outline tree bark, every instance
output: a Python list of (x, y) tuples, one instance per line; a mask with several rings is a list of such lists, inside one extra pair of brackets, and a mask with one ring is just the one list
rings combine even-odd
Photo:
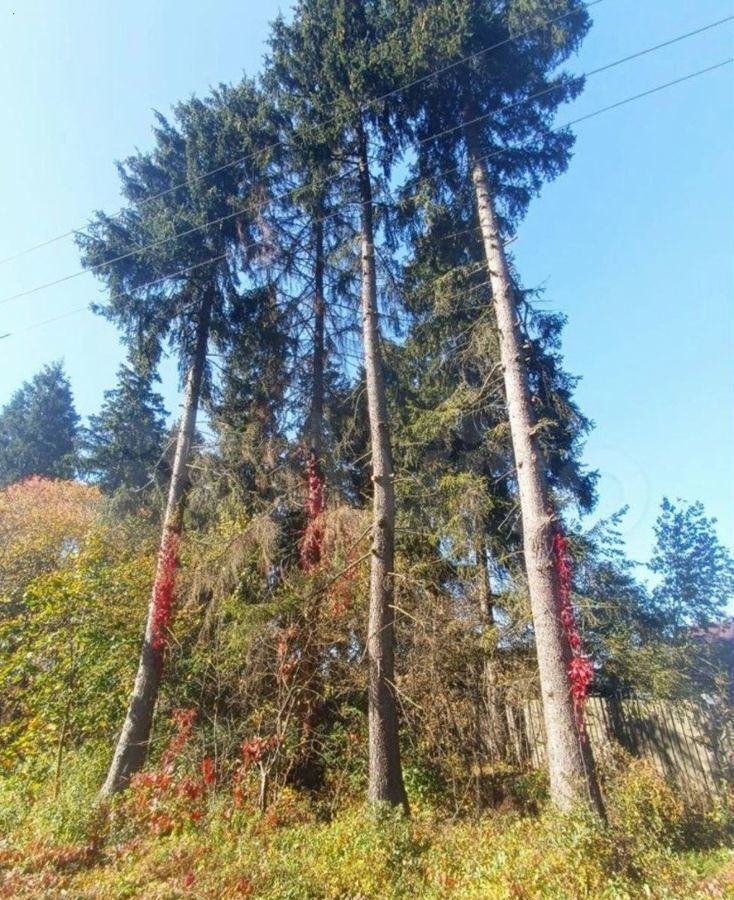
[[(302, 718), (301, 735), (304, 751), (293, 770), (296, 783), (312, 788), (319, 786), (322, 775), (322, 761), (313, 740), (317, 719), (322, 707), (321, 680), (318, 674), (318, 629), (322, 608), (321, 592), (306, 605), (302, 614), (301, 628), (304, 638), (299, 674), (301, 685), (300, 713)], [(317, 201), (313, 212), (314, 282), (313, 304), (314, 328), (312, 352), (312, 375), (310, 404), (305, 429), (305, 439), (310, 457), (309, 480), (315, 476), (321, 483), (321, 490), (324, 490), (322, 457), (323, 437), (325, 342), (324, 256), (323, 204)], [(318, 546), (318, 559), (313, 560), (314, 565), (320, 562), (322, 549), (320, 540)], [(308, 528), (320, 527), (311, 519)], [(309, 516), (314, 511), (310, 507)]]
[(394, 585), (393, 580), (394, 558), (395, 502), (388, 410), (378, 319), (371, 178), (369, 169), (366, 134), (362, 120), (357, 123), (361, 212), (361, 298), (362, 330), (371, 445), (373, 496), (373, 515), (367, 648), (368, 668), (369, 773), (368, 798), (371, 803), (385, 802), (408, 809), (401, 768), (396, 701), (394, 691)]
[(108, 774), (100, 794), (104, 798), (124, 789), (133, 774), (142, 768), (147, 754), (154, 712), (163, 669), (164, 646), (156, 639), (155, 603), (156, 587), (163, 576), (167, 553), (176, 545), (182, 529), (184, 505), (188, 484), (188, 462), (195, 433), (195, 426), (207, 349), (213, 297), (210, 292), (203, 301), (198, 320), (194, 355), (187, 376), (182, 416), (179, 424), (176, 449), (165, 513), (156, 574), (150, 601), (144, 637), (138, 669), (125, 720)]
[(477, 566), (481, 568), (482, 574), (482, 582), (483, 590), (480, 599), (480, 610), (484, 623), (489, 626), (494, 625), (494, 597), (489, 570), (489, 553), (487, 547), (487, 543), (483, 536), (477, 539), (475, 552), (477, 560)]
[(560, 617), (559, 585), (553, 555), (555, 520), (540, 449), (535, 436), (535, 424), (512, 281), (485, 168), (479, 157), (476, 136), (468, 131), (466, 136), (472, 177), (498, 328), (508, 414), (515, 461), (522, 520), (524, 553), (535, 635), (546, 735), (551, 797), (557, 807), (566, 811), (579, 802), (587, 804), (601, 813), (602, 807), (589, 746), (580, 734), (576, 723), (568, 673), (571, 651)]
[(313, 300), (314, 330), (312, 366), (313, 366), (308, 429), (308, 438), (309, 450), (314, 462), (320, 466), (323, 436), (324, 382), (325, 347), (324, 343), (325, 323), (324, 276), (324, 246), (323, 223), (321, 219), (322, 211), (320, 205), (317, 209), (313, 228), (314, 250), (315, 254), (314, 267), (314, 296)]

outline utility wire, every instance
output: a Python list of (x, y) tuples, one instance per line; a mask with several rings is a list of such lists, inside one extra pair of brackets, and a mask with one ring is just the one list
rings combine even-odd
[[(509, 37), (495, 44), (476, 51), (373, 99), (364, 101), (353, 109), (353, 113), (359, 113), (369, 109), (373, 106), (458, 66), (476, 59), (501, 47), (530, 35), (562, 20), (601, 3), (604, 0), (593, 0), (576, 8), (543, 21), (533, 28)], [(288, 142), (284, 138), (265, 147), (235, 159), (142, 199), (136, 203), (137, 209), (168, 194), (219, 173), (282, 146)], [(0, 260), (0, 265), (14, 260), (76, 234), (86, 233), (88, 225), (77, 229), (72, 229), (4, 258)], [(337, 115), (323, 121), (310, 126), (306, 129), (307, 133), (337, 121)], [(130, 207), (125, 206), (109, 218), (116, 219)]]
[[(564, 128), (585, 121), (649, 96), (734, 63), (734, 58), (729, 58), (720, 62), (677, 78), (593, 111), (563, 124), (559, 128)], [(16, 336), (52, 323), (62, 319), (88, 310), (89, 306), (85, 305), (58, 316), (38, 322), (15, 331), (0, 335), (0, 339)], [(225, 255), (190, 266), (169, 275), (138, 286), (133, 290), (141, 290), (160, 282), (184, 274), (193, 270), (224, 259)], [(114, 297), (126, 296), (131, 292), (123, 292)], [(488, 156), (493, 156), (505, 151), (504, 148)], [(332, 213), (328, 218), (332, 217), (337, 213)], [(446, 237), (454, 237), (456, 233)]]
[[(734, 14), (657, 44), (576, 76), (571, 81), (578, 81), (587, 79), (621, 65), (637, 59), (697, 35), (728, 23), (734, 20)], [(499, 112), (503, 112), (539, 98), (569, 85), (565, 82), (561, 82), (533, 93), (523, 98), (495, 109), (464, 122), (423, 138), (417, 143), (424, 144), (485, 120)]]
[[(106, 267), (137, 255), (148, 250), (183, 238), (251, 211), (256, 208), (260, 211), (272, 203), (283, 199), (304, 188), (299, 186), (263, 202), (247, 205), (241, 209), (147, 244), (85, 269), (81, 269), (77, 271), (37, 286), (0, 299), (0, 305), (25, 297), (80, 277), (85, 274), (97, 272)], [(730, 16), (621, 58), (577, 77), (577, 79), (590, 77), (636, 59), (734, 20), (734, 16)], [(505, 104), (480, 116), (418, 140), (421, 145), (449, 134), (509, 109), (514, 108), (539, 97), (550, 93), (564, 85), (556, 84), (516, 101)], [(348, 172), (327, 176), (312, 182), (307, 186), (312, 187), (348, 177)]]

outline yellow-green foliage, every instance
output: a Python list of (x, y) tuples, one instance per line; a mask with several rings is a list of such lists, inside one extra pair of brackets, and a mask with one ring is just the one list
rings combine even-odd
[[(113, 825), (111, 832), (98, 832), (99, 820), (85, 813), (86, 842), (80, 841), (69, 820), (71, 792), (77, 790), (80, 810), (90, 809), (89, 761), (81, 762), (82, 773), (57, 802), (45, 796), (43, 808), (31, 811), (0, 852), (0, 868), (6, 896), (98, 898), (230, 898), (246, 896), (278, 900), (351, 900), (414, 898), (469, 900), (530, 898), (622, 900), (626, 898), (695, 898), (731, 896), (734, 885), (734, 852), (727, 848), (724, 824), (707, 852), (684, 850), (685, 812), (667, 787), (644, 766), (633, 765), (610, 786), (610, 824), (604, 827), (587, 815), (562, 816), (549, 809), (536, 818), (496, 811), (477, 821), (453, 821), (425, 805), (408, 821), (392, 811), (369, 811), (355, 806), (327, 822), (320, 820), (303, 796), (285, 789), (263, 817), (248, 808), (233, 813), (224, 790), (211, 794), (205, 816), (186, 830), (158, 838)], [(68, 843), (54, 846), (49, 839), (52, 834)]]
[(154, 543), (146, 540), (146, 523), (105, 517), (105, 501), (96, 489), (70, 482), (33, 479), (0, 492), (0, 533), (8, 535), (1, 557), (15, 572), (12, 585), (0, 581), (0, 685), (3, 691), (0, 712), (0, 765), (5, 772), (22, 763), (29, 778), (33, 760), (60, 766), (64, 751), (85, 741), (110, 741), (119, 724), (132, 680), (154, 567)]

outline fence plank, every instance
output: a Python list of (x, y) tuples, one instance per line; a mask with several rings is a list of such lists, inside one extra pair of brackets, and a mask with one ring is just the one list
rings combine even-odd
[[(633, 697), (589, 697), (586, 707), (586, 731), (594, 752), (603, 756), (616, 742), (634, 756), (647, 759), (661, 775), (681, 793), (692, 799), (714, 799), (727, 785), (734, 786), (734, 724), (730, 718), (723, 721), (713, 708), (703, 702), (662, 701)], [(511, 739), (519, 763), (539, 769), (545, 765), (545, 743), (543, 719), (539, 701), (534, 699), (525, 702), (520, 708), (508, 706), (506, 713)]]

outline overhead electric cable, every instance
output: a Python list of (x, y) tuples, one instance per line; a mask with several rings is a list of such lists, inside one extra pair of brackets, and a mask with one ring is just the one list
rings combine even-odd
[[(734, 63), (734, 57), (726, 59), (707, 67), (690, 73), (628, 97), (609, 105), (605, 106), (558, 126), (557, 130), (585, 121), (649, 96)], [(58, 316), (0, 335), (1, 340), (31, 331), (72, 315), (78, 314), (89, 310), (89, 304), (72, 310)], [(222, 260), (226, 255), (199, 263), (192, 267), (188, 267), (150, 282), (138, 286), (133, 290), (141, 290), (152, 285), (186, 273), (194, 269)], [(485, 159), (506, 151), (504, 148), (486, 156)], [(132, 292), (123, 292), (115, 296), (123, 296), (128, 295)], [(337, 213), (332, 213), (328, 218), (332, 217)], [(455, 237), (450, 235), (446, 237)]]
[[(601, 3), (604, 0), (590, 0), (592, 1), (545, 20), (528, 30), (509, 37), (497, 43), (481, 49), (449, 63), (398, 88), (392, 90), (376, 98), (364, 101), (354, 108), (355, 113), (362, 111), (463, 64), (508, 44), (530, 35), (562, 20)], [(287, 143), (284, 138), (274, 143), (199, 174), (190, 179), (143, 198), (135, 204), (138, 208), (172, 192), (183, 188), (275, 149)], [(86, 232), (88, 225), (67, 231), (0, 260), (1, 265), (74, 235)], [(333, 116), (325, 121), (308, 126), (306, 133), (325, 126), (335, 121), (339, 117)], [(125, 206), (109, 218), (115, 219), (131, 207)]]
[[(0, 299), (1, 305), (36, 293), (69, 281), (88, 273), (93, 273), (113, 264), (137, 255), (148, 250), (188, 236), (253, 210), (254, 206), (247, 206), (241, 209), (167, 237), (158, 239), (143, 246), (132, 249), (109, 260)], [(576, 77), (580, 79), (587, 78), (636, 59), (734, 20), (733, 15), (626, 56)], [(503, 105), (486, 113), (419, 140), (418, 144), (425, 144), (509, 109), (516, 107), (560, 88), (563, 84), (556, 84), (523, 98)], [(279, 201), (302, 189), (302, 185), (255, 205), (261, 210), (271, 203)], [(340, 173), (319, 179), (310, 184), (322, 184), (347, 177), (348, 173)]]

